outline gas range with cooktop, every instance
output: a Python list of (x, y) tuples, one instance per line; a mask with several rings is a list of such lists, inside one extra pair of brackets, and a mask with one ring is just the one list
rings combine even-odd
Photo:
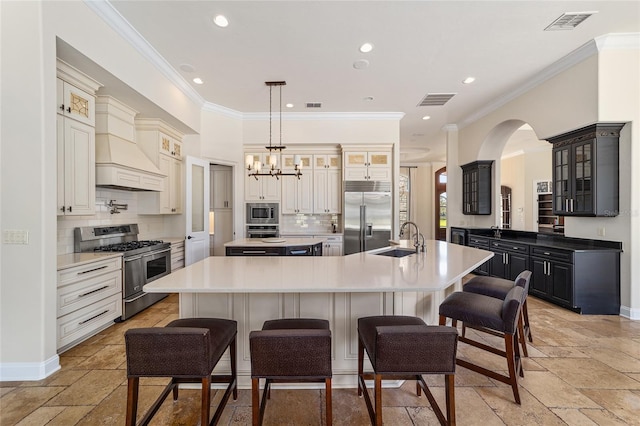
[(122, 252), (124, 265), (123, 274), (123, 314), (119, 321), (125, 320), (168, 295), (163, 293), (146, 293), (142, 290), (144, 285), (170, 273), (170, 243), (159, 240), (138, 240), (139, 229), (137, 224), (129, 224), (125, 225), (103, 226), (93, 226), (76, 228), (74, 234), (74, 248), (76, 252)]

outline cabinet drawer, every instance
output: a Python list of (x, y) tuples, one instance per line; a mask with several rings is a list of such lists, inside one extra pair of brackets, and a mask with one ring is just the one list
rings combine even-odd
[(491, 249), (498, 249), (507, 251), (511, 252), (515, 252), (528, 253), (529, 249), (529, 245), (508, 241), (501, 241), (493, 240), (490, 244)]
[(474, 235), (470, 235), (468, 245), (472, 247), (481, 248), (488, 248), (489, 246), (489, 240), (485, 238), (473, 236)]
[(285, 254), (286, 250), (284, 247), (226, 247), (226, 255), (229, 256), (280, 256)]
[(57, 294), (57, 318), (79, 309), (83, 308), (108, 296), (116, 294), (121, 298), (122, 282), (122, 275), (120, 270), (108, 273), (59, 288)]
[(115, 319), (122, 316), (122, 298), (120, 294), (114, 294), (114, 295), (88, 306), (61, 317), (57, 321), (57, 349), (62, 348), (81, 339), (84, 339), (109, 325)]
[(573, 262), (573, 252), (568, 250), (557, 249), (553, 249), (545, 247), (539, 247), (535, 246), (531, 248), (531, 255), (534, 256), (544, 258), (548, 260), (552, 260), (571, 263)]
[(57, 278), (57, 286), (61, 287), (81, 280), (85, 280), (111, 272), (121, 270), (122, 266), (122, 257), (114, 257), (107, 259), (97, 261), (66, 269), (59, 270)]
[(343, 241), (343, 240), (342, 236), (319, 236), (316, 238), (323, 238), (325, 239), (327, 243), (342, 243)]

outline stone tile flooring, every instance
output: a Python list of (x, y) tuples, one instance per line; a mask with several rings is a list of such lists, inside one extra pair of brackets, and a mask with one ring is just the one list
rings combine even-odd
[[(529, 345), (529, 358), (524, 359), (525, 378), (520, 381), (522, 406), (515, 405), (510, 387), (458, 366), (456, 376), (456, 414), (459, 425), (640, 425), (640, 323), (615, 316), (581, 316), (530, 296), (529, 307), (534, 343)], [(62, 369), (44, 380), (33, 382), (0, 382), (0, 422), (1, 426), (20, 425), (123, 425), (126, 405), (126, 369), (123, 334), (126, 329), (136, 327), (161, 326), (178, 317), (177, 296), (171, 296), (127, 321), (113, 326), (60, 356)], [(267, 408), (265, 425), (320, 425), (324, 423), (324, 392), (319, 390), (289, 390), (275, 389)], [(414, 382), (408, 382), (398, 389), (383, 390), (384, 422), (389, 425), (432, 425), (438, 422), (425, 397), (415, 397)], [(198, 390), (182, 389), (177, 403), (169, 397), (151, 423), (158, 425), (198, 425), (200, 394)], [(358, 398), (356, 389), (333, 389), (334, 425), (369, 425), (364, 401)], [(221, 425), (251, 425), (251, 399), (249, 390), (240, 390), (238, 400), (228, 402)], [(165, 379), (141, 379), (139, 415), (143, 413), (164, 387)], [(506, 370), (503, 359), (460, 343), (458, 355), (472, 358), (492, 368)], [(441, 376), (427, 376), (427, 380), (437, 400), (444, 407), (443, 381)], [(489, 344), (500, 344), (493, 336), (481, 335)], [(221, 392), (217, 392), (212, 402), (214, 410)]]

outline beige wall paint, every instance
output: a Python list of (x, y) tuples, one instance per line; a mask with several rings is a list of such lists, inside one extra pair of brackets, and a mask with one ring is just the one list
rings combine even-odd
[[(526, 208), (525, 191), (526, 182), (525, 179), (525, 155), (519, 155), (511, 158), (501, 160), (501, 186), (506, 186), (511, 188), (511, 229), (518, 230), (526, 230), (525, 223), (527, 212)], [(496, 215), (500, 215), (500, 204), (498, 203), (496, 211)]]

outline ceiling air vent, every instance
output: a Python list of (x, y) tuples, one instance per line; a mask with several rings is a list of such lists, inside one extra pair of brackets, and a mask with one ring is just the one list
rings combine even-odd
[(562, 14), (560, 17), (553, 21), (550, 25), (545, 28), (545, 31), (566, 30), (572, 30), (578, 25), (583, 22), (589, 17), (598, 12), (593, 11), (589, 12), (570, 12)]
[(320, 102), (307, 102), (306, 104), (306, 108), (320, 108), (322, 107), (322, 103)]
[(430, 93), (425, 96), (419, 104), (418, 106), (441, 106), (447, 103), (456, 93)]

